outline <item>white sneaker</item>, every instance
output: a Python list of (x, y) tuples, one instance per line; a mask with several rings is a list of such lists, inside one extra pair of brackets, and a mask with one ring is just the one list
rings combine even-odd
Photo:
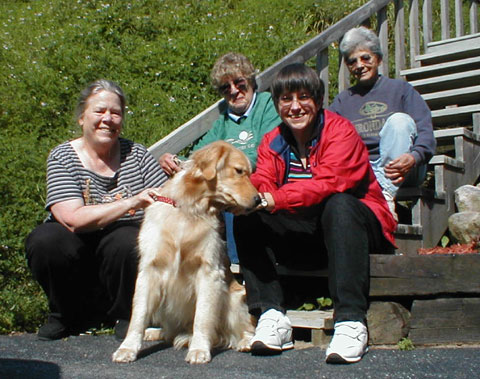
[(291, 323), (287, 316), (281, 312), (274, 309), (269, 309), (260, 316), (255, 332), (255, 334), (251, 341), (251, 350), (253, 355), (264, 355), (277, 354), (284, 350), (293, 349), (292, 334), (292, 328)]
[(395, 198), (388, 192), (385, 190), (382, 191), (384, 197), (386, 200), (390, 211), (392, 215), (396, 222), (398, 222), (398, 216), (396, 212)]
[(335, 323), (334, 330), (334, 335), (326, 352), (326, 363), (352, 363), (360, 361), (362, 357), (368, 350), (368, 334), (366, 326), (362, 322), (356, 321), (345, 321), (341, 322)]

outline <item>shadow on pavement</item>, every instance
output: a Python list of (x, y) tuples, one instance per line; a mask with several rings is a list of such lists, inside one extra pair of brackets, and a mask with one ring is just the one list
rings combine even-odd
[(36, 360), (10, 359), (0, 359), (0, 378), (4, 378), (15, 379), (19, 378), (26, 379), (32, 378), (39, 379), (53, 379), (60, 378), (61, 371), (59, 366), (53, 363)]

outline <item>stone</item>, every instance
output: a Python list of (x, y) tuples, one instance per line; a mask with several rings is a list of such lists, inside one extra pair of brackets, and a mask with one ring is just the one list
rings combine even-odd
[(392, 302), (372, 302), (367, 313), (367, 320), (369, 336), (369, 345), (386, 345), (397, 344), (400, 340), (408, 335), (410, 327), (410, 313), (405, 307), (398, 303)]
[(471, 185), (464, 185), (455, 190), (455, 202), (459, 213), (464, 212), (480, 212), (480, 187)]
[(459, 243), (463, 244), (467, 244), (480, 239), (480, 212), (464, 211), (451, 215), (448, 220), (449, 230), (451, 234)]

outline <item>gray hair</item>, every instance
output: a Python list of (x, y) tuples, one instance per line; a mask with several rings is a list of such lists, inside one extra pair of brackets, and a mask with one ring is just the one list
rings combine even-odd
[(357, 49), (364, 49), (369, 50), (380, 59), (384, 58), (381, 50), (380, 41), (377, 35), (371, 30), (362, 26), (357, 28), (353, 28), (346, 32), (339, 46), (340, 52), (343, 58), (346, 59)]
[(82, 117), (84, 112), (87, 105), (88, 100), (91, 96), (100, 92), (105, 91), (111, 92), (115, 94), (119, 97), (121, 105), (122, 117), (124, 114), (126, 103), (126, 99), (123, 91), (120, 86), (112, 81), (104, 79), (100, 79), (96, 81), (91, 83), (85, 88), (81, 92), (78, 100), (76, 109), (75, 114), (75, 118), (77, 121)]
[(229, 52), (219, 58), (214, 65), (211, 72), (211, 84), (218, 92), (220, 87), (223, 83), (221, 82), (227, 77), (232, 77), (236, 75), (243, 75), (254, 89), (256, 89), (256, 83), (255, 78), (256, 70), (248, 58), (242, 54), (238, 53)]

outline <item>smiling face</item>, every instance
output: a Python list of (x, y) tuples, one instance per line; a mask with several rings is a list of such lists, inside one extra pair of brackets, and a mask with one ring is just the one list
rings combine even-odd
[(380, 58), (369, 50), (360, 48), (351, 53), (345, 61), (348, 68), (350, 72), (355, 78), (358, 84), (366, 86), (373, 85), (376, 81), (378, 77), (378, 67), (381, 62)]
[(102, 91), (90, 96), (87, 101), (85, 109), (78, 122), (82, 128), (84, 138), (93, 144), (115, 142), (120, 134), (122, 128), (123, 118), (121, 101), (118, 95), (112, 92), (106, 91)]
[(279, 97), (278, 106), (278, 111), (282, 120), (296, 136), (302, 136), (309, 138), (313, 129), (318, 112), (321, 108), (319, 104), (317, 104), (312, 96), (308, 91), (300, 90), (301, 91), (285, 92)]
[(238, 75), (233, 77), (225, 77), (222, 81), (223, 84), (219, 86), (219, 91), (222, 95), (227, 103), (229, 108), (234, 114), (243, 115), (249, 107), (252, 101), (254, 93), (254, 89), (250, 82), (242, 75)]

